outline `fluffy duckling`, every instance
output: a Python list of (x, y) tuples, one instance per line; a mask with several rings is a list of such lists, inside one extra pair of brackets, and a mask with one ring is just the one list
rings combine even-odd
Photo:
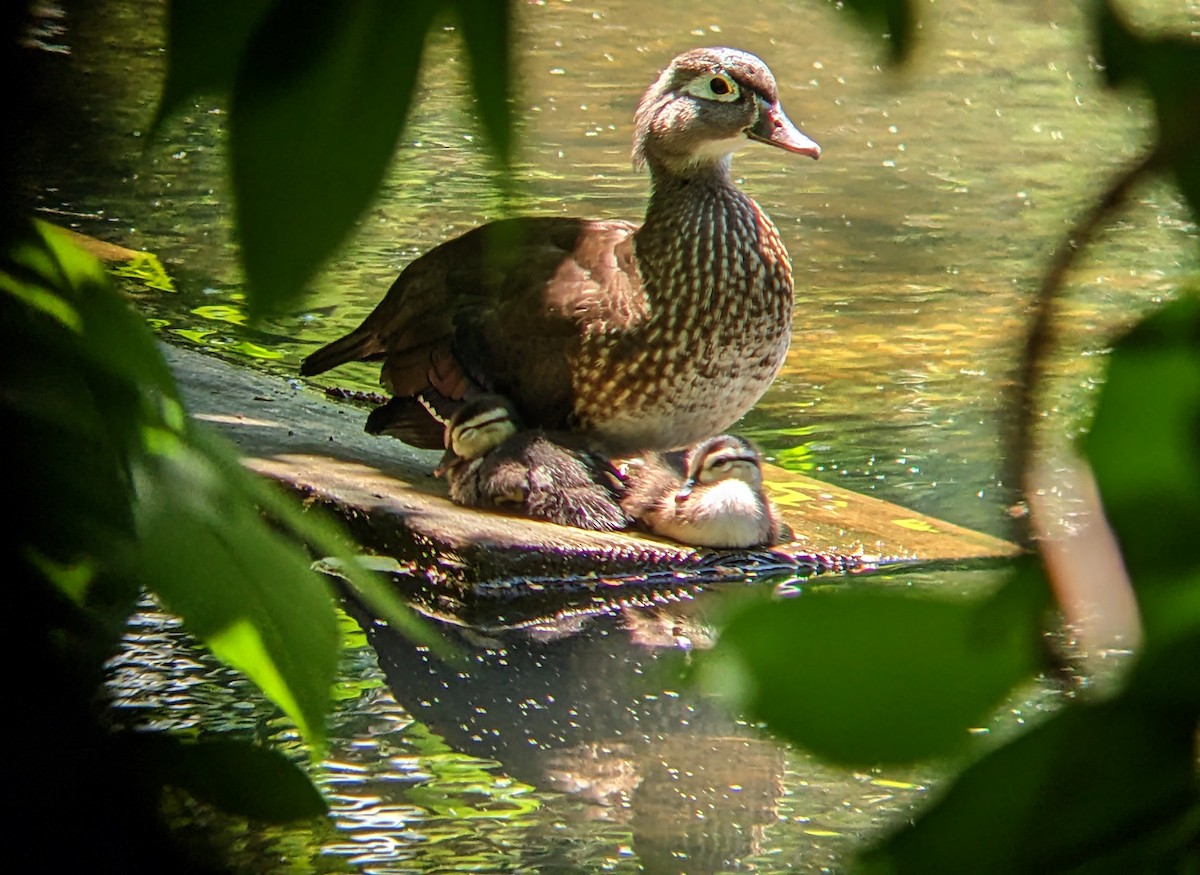
[(650, 532), (690, 545), (720, 548), (744, 548), (777, 544), (787, 532), (764, 491), (760, 455), (748, 441), (734, 435), (720, 435), (697, 444), (682, 453), (655, 454), (630, 462), (625, 469), (625, 494), (621, 504), (627, 514)]
[(510, 401), (497, 395), (481, 395), (465, 403), (450, 420), (445, 429), (445, 453), (436, 473), (446, 478), (451, 499), (460, 505), (514, 510), (526, 516), (568, 526), (602, 531), (623, 529), (630, 521), (618, 502), (619, 478), (609, 462), (566, 433), (552, 435), (540, 429), (524, 430)]

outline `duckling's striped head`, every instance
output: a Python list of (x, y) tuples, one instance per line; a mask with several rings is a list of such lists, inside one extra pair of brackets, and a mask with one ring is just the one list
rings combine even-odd
[(676, 501), (684, 501), (697, 485), (708, 485), (725, 480), (739, 480), (746, 483), (756, 490), (761, 489), (762, 483), (761, 457), (755, 448), (745, 439), (732, 435), (720, 435), (696, 445), (687, 455), (687, 478), (676, 495)]
[(457, 461), (468, 461), (483, 457), (519, 431), (520, 424), (519, 417), (512, 405), (504, 397), (493, 395), (480, 395), (466, 402), (452, 417), (446, 425), (444, 439), (446, 452), (434, 473), (440, 475), (450, 465)]

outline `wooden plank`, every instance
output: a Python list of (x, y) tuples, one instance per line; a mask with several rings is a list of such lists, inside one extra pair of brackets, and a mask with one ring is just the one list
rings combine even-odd
[(797, 534), (797, 544), (793, 548), (840, 553), (857, 551), (880, 556), (928, 560), (947, 560), (1012, 556), (1018, 552), (1016, 546), (996, 537), (937, 519), (871, 496), (861, 494), (768, 464), (765, 469), (768, 489), (781, 514)]
[(1014, 552), (1008, 543), (775, 467), (769, 468), (770, 487), (799, 540), (776, 549), (739, 552), (699, 550), (636, 534), (590, 532), (453, 505), (446, 499), (444, 484), (430, 474), (441, 454), (411, 448), (393, 439), (364, 434), (365, 409), (336, 401), (300, 383), (233, 366), (197, 352), (169, 346), (163, 349), (175, 372), (192, 415), (218, 429), (241, 449), (247, 466), (288, 486), (342, 519), (365, 548), (396, 559), (402, 571), (438, 611), (461, 615), (466, 604), (483, 596), (522, 596), (570, 588), (595, 593), (634, 585), (660, 593), (674, 587), (788, 572), (803, 575), (871, 569), (887, 558), (931, 560), (1003, 556)]

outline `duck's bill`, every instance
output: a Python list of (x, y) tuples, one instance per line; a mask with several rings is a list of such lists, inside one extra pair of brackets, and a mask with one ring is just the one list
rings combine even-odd
[(821, 151), (819, 145), (808, 137), (791, 122), (778, 103), (771, 105), (764, 103), (760, 105), (759, 118), (755, 125), (746, 131), (746, 135), (753, 140), (816, 159), (820, 157)]

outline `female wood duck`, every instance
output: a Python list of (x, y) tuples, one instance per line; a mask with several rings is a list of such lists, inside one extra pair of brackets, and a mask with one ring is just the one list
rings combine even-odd
[(609, 461), (585, 448), (577, 436), (566, 434), (552, 436), (541, 430), (522, 430), (516, 411), (506, 399), (491, 394), (473, 397), (456, 412), (445, 429), (446, 452), (436, 472), (446, 477), (451, 499), (461, 505), (515, 510), (526, 516), (575, 527), (602, 531), (623, 529), (630, 521), (618, 503), (619, 478)]
[(630, 517), (651, 532), (690, 545), (720, 548), (744, 548), (776, 544), (788, 533), (764, 492), (760, 455), (745, 439), (731, 435), (721, 435), (698, 444), (683, 453), (655, 454), (626, 463), (624, 475), (626, 492), (621, 504)]
[(506, 219), (482, 226), (440, 245), (411, 263), (359, 328), (308, 356), (300, 372), (311, 376), (350, 361), (382, 360), (381, 383), (394, 397), (369, 415), (367, 432), (391, 434), (419, 447), (441, 447), (442, 425), (466, 398), (484, 391), (506, 396), (529, 426), (574, 432), (603, 442), (615, 454), (685, 446), (728, 428), (760, 398), (782, 365), (790, 341), (793, 281), (789, 256), (768, 216), (736, 187), (730, 175), (731, 153), (750, 140), (816, 158), (821, 150), (784, 115), (772, 73), (757, 56), (729, 48), (701, 48), (678, 55), (645, 94), (635, 112), (634, 167), (649, 167), (652, 191), (644, 223), (555, 217)]

